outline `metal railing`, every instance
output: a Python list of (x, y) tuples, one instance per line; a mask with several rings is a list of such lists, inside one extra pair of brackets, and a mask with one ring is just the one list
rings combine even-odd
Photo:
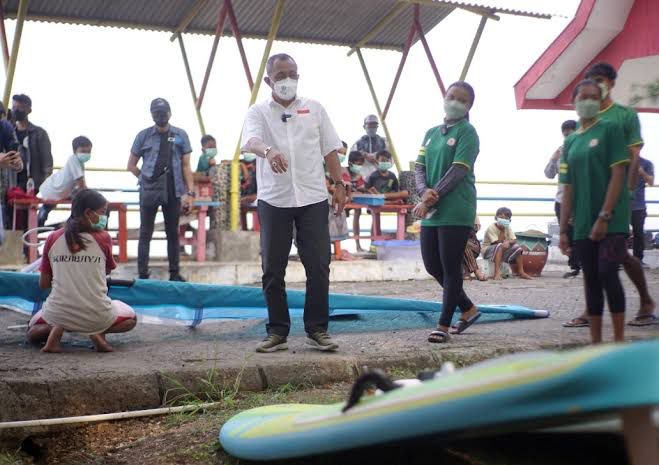
[[(556, 187), (556, 182), (544, 181), (525, 181), (503, 180), (477, 180), (476, 184), (480, 185), (521, 186), (537, 186)], [(551, 197), (523, 197), (501, 196), (483, 196), (476, 199), (480, 201), (522, 202), (545, 202), (553, 204), (555, 198)], [(556, 216), (553, 211), (534, 211), (532, 212), (516, 212), (515, 217), (543, 217), (547, 218)], [(84, 170), (91, 172), (99, 172), (128, 173), (127, 169), (113, 168), (89, 167)], [(106, 192), (138, 193), (138, 188), (99, 188), (95, 190)], [(478, 212), (478, 215), (483, 217), (494, 216), (495, 212)], [(649, 213), (648, 218), (659, 218), (659, 213)], [(659, 200), (646, 200), (646, 204), (659, 204)], [(653, 185), (646, 188), (659, 188), (659, 185)], [(129, 211), (139, 211), (139, 209), (134, 208), (130, 208)], [(386, 213), (382, 213), (384, 216), (389, 215)], [(59, 169), (63, 167), (55, 167), (55, 169)], [(132, 204), (137, 204), (133, 202), (126, 202)]]

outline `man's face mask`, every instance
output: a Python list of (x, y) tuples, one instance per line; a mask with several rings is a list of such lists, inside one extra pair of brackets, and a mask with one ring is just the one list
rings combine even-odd
[(352, 164), (351, 164), (349, 168), (350, 172), (354, 174), (361, 174), (362, 169), (362, 165)]
[(273, 87), (273, 91), (276, 96), (285, 101), (291, 100), (296, 96), (298, 81), (289, 77), (282, 80), (274, 82)]
[(381, 171), (385, 171), (389, 170), (392, 166), (392, 163), (387, 161), (385, 163), (384, 161), (378, 163), (378, 169)]
[(243, 159), (247, 162), (251, 162), (255, 160), (257, 156), (253, 153), (250, 153), (248, 152), (243, 154)]
[(165, 112), (160, 111), (152, 113), (152, 117), (154, 122), (158, 127), (162, 128), (167, 126), (170, 117), (168, 112)]
[(371, 127), (367, 126), (365, 128), (366, 133), (369, 137), (373, 137), (377, 135), (377, 133), (378, 127), (376, 126)]
[(206, 148), (204, 151), (205, 154), (210, 158), (214, 158), (217, 154), (217, 148)]
[(13, 117), (16, 121), (21, 121), (21, 122), (26, 120), (28, 115), (27, 111), (20, 109), (12, 109), (12, 113)]

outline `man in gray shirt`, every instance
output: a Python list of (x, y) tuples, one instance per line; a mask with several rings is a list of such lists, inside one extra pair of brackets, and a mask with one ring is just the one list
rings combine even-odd
[[(550, 179), (554, 179), (559, 172), (560, 158), (561, 158), (563, 146), (561, 145), (553, 154), (544, 170), (545, 176)], [(571, 271), (564, 274), (563, 278), (568, 278), (578, 276), (580, 269), (580, 263), (574, 251), (574, 247), (570, 244), (572, 251), (569, 257), (568, 261)], [(562, 133), (565, 139), (576, 130), (577, 124), (575, 120), (567, 120), (560, 125)], [(555, 200), (555, 215), (560, 223), (560, 211), (563, 192), (563, 185), (559, 183)], [(568, 226), (568, 236), (571, 242), (573, 236), (572, 231), (573, 227), (571, 223)]]

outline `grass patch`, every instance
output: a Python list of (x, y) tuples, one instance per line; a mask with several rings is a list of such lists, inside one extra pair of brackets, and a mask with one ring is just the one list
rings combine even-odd
[(32, 462), (30, 460), (18, 451), (13, 452), (11, 451), (0, 451), (0, 465), (26, 465)]

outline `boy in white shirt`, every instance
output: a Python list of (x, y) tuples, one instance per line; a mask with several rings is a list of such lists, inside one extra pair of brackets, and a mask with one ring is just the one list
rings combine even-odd
[(524, 270), (522, 256), (523, 250), (517, 243), (516, 237), (510, 226), (512, 215), (511, 209), (506, 207), (502, 207), (497, 210), (495, 217), (496, 222), (489, 226), (484, 235), (483, 246), (483, 257), (489, 261), (494, 263), (495, 270), (493, 280), (502, 280), (501, 264), (505, 262), (510, 264), (514, 263), (517, 265), (518, 275), (521, 279), (532, 279)]
[[(40, 187), (39, 192), (39, 196), (42, 200), (53, 201), (68, 199), (81, 189), (86, 189), (86, 185), (84, 175), (84, 164), (91, 158), (92, 142), (86, 136), (77, 136), (72, 142), (73, 154), (68, 159), (64, 167), (47, 178)], [(55, 208), (57, 204), (45, 204), (39, 209), (38, 221), (39, 227), (44, 225), (51, 210)]]

